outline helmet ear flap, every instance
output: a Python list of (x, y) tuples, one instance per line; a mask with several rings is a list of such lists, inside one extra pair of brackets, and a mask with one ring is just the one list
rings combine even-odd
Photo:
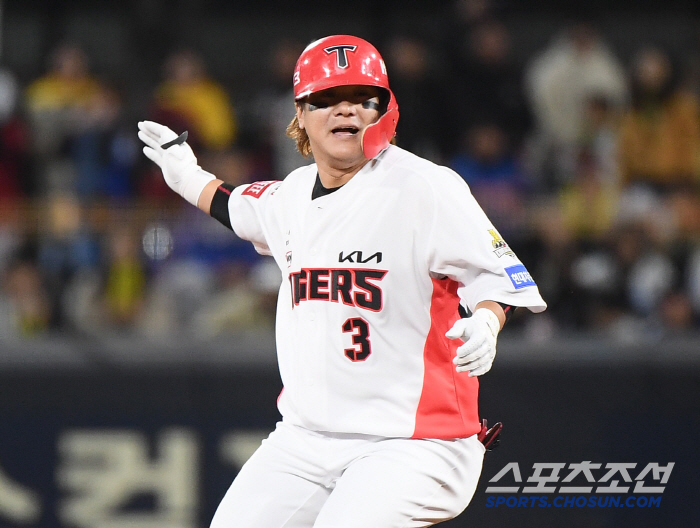
[(394, 136), (399, 116), (399, 112), (398, 105), (391, 90), (387, 90), (389, 94), (389, 98), (386, 111), (376, 122), (366, 127), (363, 131), (361, 140), (364, 156), (368, 159), (372, 159), (378, 155), (389, 146), (391, 140)]
[(390, 90), (386, 89), (381, 89), (380, 92), (379, 103), (380, 107), (379, 111), (381, 116), (382, 115), (387, 112), (390, 102), (393, 96)]

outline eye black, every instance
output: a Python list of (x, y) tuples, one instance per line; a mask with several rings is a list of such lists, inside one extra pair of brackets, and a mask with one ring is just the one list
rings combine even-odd
[(329, 106), (327, 102), (324, 102), (318, 101), (314, 103), (307, 102), (308, 108), (311, 111), (317, 110), (319, 109), (326, 108)]

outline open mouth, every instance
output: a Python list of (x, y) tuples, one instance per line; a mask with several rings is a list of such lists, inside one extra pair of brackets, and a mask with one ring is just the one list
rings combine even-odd
[(332, 133), (338, 135), (354, 135), (358, 133), (359, 132), (359, 128), (352, 126), (348, 126), (346, 127), (337, 127), (333, 129), (332, 128)]

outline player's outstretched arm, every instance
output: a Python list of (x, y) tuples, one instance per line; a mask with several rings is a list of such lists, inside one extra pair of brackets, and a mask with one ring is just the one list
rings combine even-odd
[(495, 358), (497, 337), (506, 320), (506, 315), (503, 309), (498, 303), (491, 301), (483, 301), (477, 305), (472, 317), (459, 319), (445, 335), (451, 339), (462, 339), (466, 343), (457, 349), (457, 354), (453, 361), (458, 372), (468, 372), (470, 377), (482, 375), (489, 371)]
[(191, 148), (186, 142), (180, 141), (178, 135), (168, 127), (151, 121), (142, 121), (137, 124), (139, 129), (138, 136), (145, 145), (143, 149), (144, 154), (160, 167), (167, 185), (190, 203), (209, 213), (212, 199), (217, 188), (223, 182), (210, 173), (201, 169)]

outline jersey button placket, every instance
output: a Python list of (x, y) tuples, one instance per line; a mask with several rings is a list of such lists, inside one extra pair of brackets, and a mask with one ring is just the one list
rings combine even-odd
[[(318, 338), (317, 319), (315, 302), (310, 301), (303, 307), (306, 311), (306, 320), (303, 326), (306, 328), (306, 339), (309, 345), (309, 351), (318, 350), (318, 344), (317, 342)], [(316, 379), (319, 374), (319, 370), (321, 366), (318, 361), (312, 361), (311, 363), (305, 362), (306, 366), (304, 371), (305, 383), (308, 387), (314, 387), (316, 384)]]

